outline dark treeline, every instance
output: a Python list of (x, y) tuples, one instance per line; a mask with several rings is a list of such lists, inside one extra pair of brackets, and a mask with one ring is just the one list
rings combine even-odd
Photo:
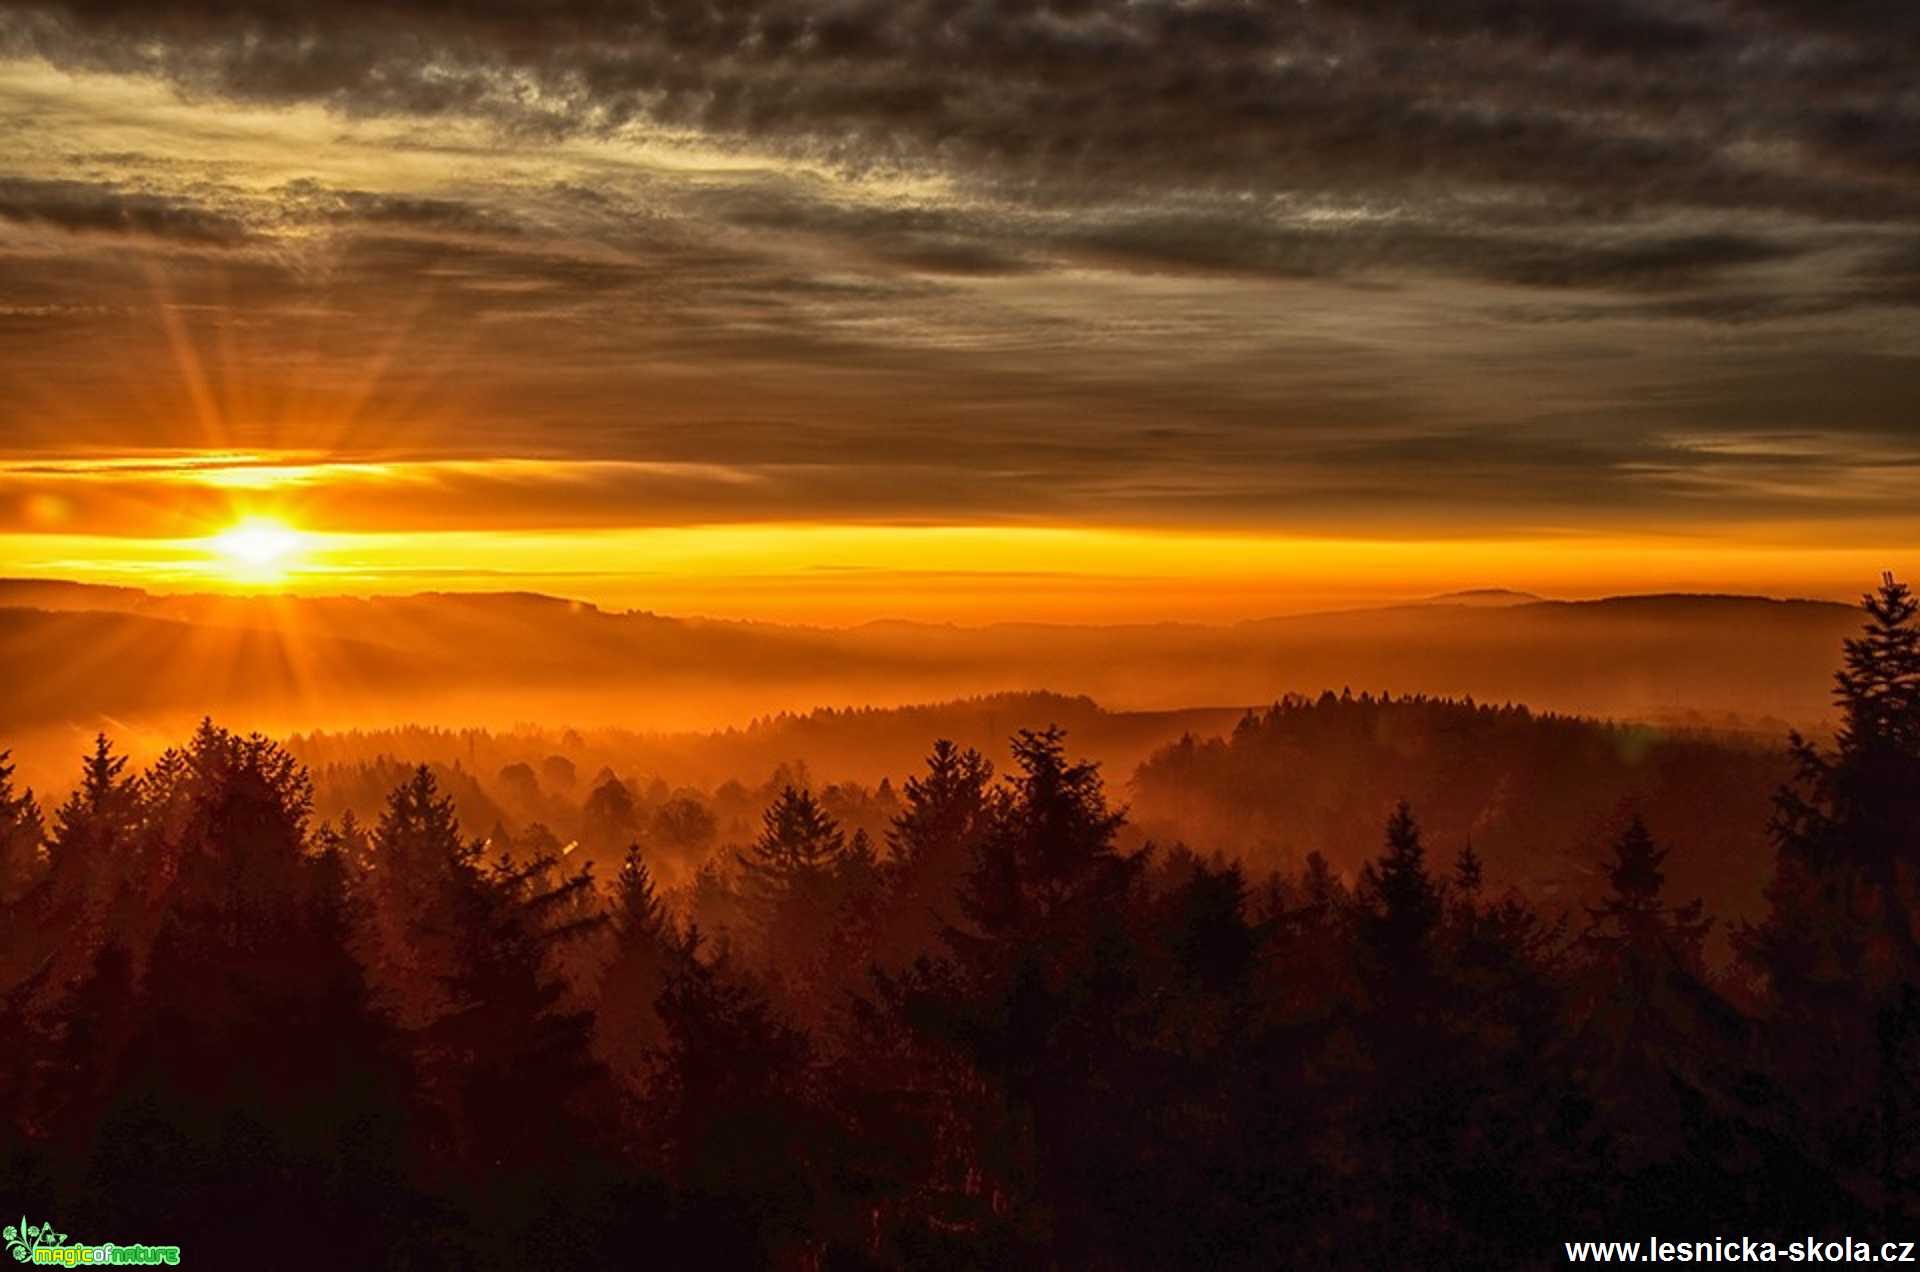
[(1088, 697), (1034, 691), (1001, 693), (918, 705), (883, 707), (821, 707), (802, 713), (779, 712), (759, 717), (744, 726), (702, 731), (655, 732), (593, 727), (564, 728), (523, 725), (513, 730), (401, 728), (295, 733), (286, 744), (312, 767), (364, 761), (386, 753), (444, 764), (460, 763), (475, 773), (490, 774), (513, 762), (534, 763), (558, 752), (575, 764), (582, 781), (602, 768), (664, 780), (670, 784), (711, 787), (801, 760), (827, 780), (874, 780), (919, 766), (930, 738), (943, 737), (984, 752), (1000, 747), (1016, 728), (1039, 721), (1057, 723), (1075, 738), (1075, 746), (1099, 757), (1112, 771), (1129, 771), (1150, 752), (1185, 729), (1211, 732), (1231, 726), (1238, 712), (1232, 708), (1202, 708), (1177, 711), (1109, 711)]
[[(1548, 1266), (1568, 1238), (1910, 1234), (1920, 1217), (1920, 877), (1920, 625), (1906, 588), (1887, 580), (1837, 679), (1843, 722), (1830, 746), (1792, 741), (1790, 781), (1774, 799), (1762, 916), (1732, 931), (1739, 975), (1710, 976), (1703, 950), (1717, 917), (1674, 882), (1696, 846), (1661, 825), (1657, 802), (1626, 817), (1590, 866), (1604, 886), (1578, 907), (1545, 906), (1465, 835), (1443, 854), (1409, 802), (1384, 801), (1375, 853), (1349, 882), (1320, 855), (1257, 878), (1224, 853), (1126, 844), (1126, 816), (1057, 729), (1019, 732), (1004, 773), (972, 749), (938, 742), (878, 834), (847, 824), (797, 781), (773, 794), (752, 840), (667, 893), (649, 863), (654, 821), (610, 872), (540, 835), (476, 836), (430, 768), (395, 773), (378, 818), (315, 818), (312, 774), (275, 742), (206, 725), (139, 775), (102, 738), (67, 801), (47, 812), (0, 767), (0, 1111), (0, 1196), (71, 1231), (175, 1242), (200, 1266), (472, 1268), (616, 1265), (817, 1268)], [(1256, 747), (1305, 710), (1347, 720), (1339, 699), (1282, 707), (1225, 748)], [(1286, 774), (1249, 768), (1248, 806), (1283, 805)], [(1497, 736), (1500, 712), (1461, 726)], [(1416, 792), (1444, 806), (1454, 786)]]
[(1730, 918), (1756, 919), (1763, 908), (1769, 793), (1792, 776), (1791, 758), (1776, 744), (1767, 748), (1739, 739), (1535, 713), (1521, 705), (1329, 691), (1316, 700), (1293, 696), (1263, 713), (1247, 715), (1226, 738), (1185, 738), (1156, 752), (1133, 777), (1132, 821), (1147, 837), (1206, 845), (1248, 864), (1297, 870), (1315, 850), (1349, 876), (1377, 846), (1380, 811), (1404, 797), (1418, 810), (1427, 841), (1453, 851), (1470, 842), (1490, 873), (1543, 903), (1577, 908), (1599, 903), (1610, 886), (1598, 863), (1635, 813), (1686, 849), (1667, 866), (1670, 886)]
[[(711, 734), (647, 735), (612, 730), (411, 728), (295, 735), (285, 744), (313, 773), (315, 818), (374, 820), (390, 790), (426, 761), (466, 827), (484, 831), (491, 847), (555, 847), (595, 864), (603, 877), (617, 870), (629, 843), (640, 843), (657, 883), (676, 891), (706, 864), (726, 872), (785, 786), (807, 787), (841, 826), (881, 842), (901, 810), (899, 781), (921, 762), (930, 736), (990, 754), (1018, 726), (1046, 720), (1067, 729), (1077, 754), (1102, 760), (1103, 774), (1128, 773), (1130, 815), (1115, 841), (1124, 850), (1183, 841), (1237, 859), (1250, 874), (1299, 871), (1316, 850), (1350, 883), (1377, 850), (1382, 812), (1404, 796), (1418, 809), (1429, 842), (1450, 853), (1468, 841), (1499, 876), (1545, 904), (1576, 908), (1597, 902), (1608, 886), (1596, 863), (1636, 811), (1689, 850), (1674, 862), (1673, 885), (1731, 919), (1755, 920), (1762, 910), (1769, 796), (1793, 771), (1785, 750), (1739, 736), (1604, 722), (1425, 696), (1349, 693), (1288, 698), (1262, 714), (1221, 710), (1110, 714), (1088, 699), (1040, 693), (1010, 694), (914, 708), (814, 711)], [(1728, 955), (1724, 923), (1709, 939), (1716, 962)], [(1195, 727), (1225, 730), (1227, 737), (1196, 738)]]
[[(523, 727), (511, 730), (411, 727), (294, 734), (284, 744), (313, 772), (316, 818), (336, 820), (348, 809), (364, 820), (376, 816), (387, 794), (416, 763), (428, 762), (466, 825), (490, 836), (551, 835), (590, 851), (603, 873), (617, 868), (627, 843), (639, 840), (656, 875), (675, 882), (717, 851), (725, 861), (758, 831), (761, 814), (786, 785), (809, 787), (847, 829), (863, 828), (877, 841), (898, 813), (897, 783), (922, 763), (929, 739), (941, 737), (990, 754), (1018, 727), (1048, 721), (1069, 731), (1078, 752), (1100, 760), (1106, 773), (1126, 773), (1183, 730), (1217, 731), (1231, 726), (1238, 713), (1232, 707), (1166, 712), (1109, 712), (1088, 698), (1030, 691), (895, 708), (821, 708), (802, 714), (774, 713), (743, 727), (708, 732), (652, 733), (600, 728)], [(710, 833), (686, 837), (687, 801), (701, 805)]]

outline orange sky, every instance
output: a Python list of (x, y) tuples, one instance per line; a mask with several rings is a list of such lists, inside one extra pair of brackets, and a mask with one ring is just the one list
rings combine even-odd
[[(532, 590), (663, 612), (839, 625), (886, 617), (975, 622), (1015, 619), (1085, 622), (1184, 620), (1219, 621), (1412, 599), (1462, 589), (1499, 585), (1564, 598), (1656, 590), (1765, 593), (1847, 599), (1881, 569), (1915, 557), (1914, 551), (1768, 539), (1759, 533), (1653, 537), (1568, 531), (1506, 534), (1496, 538), (1347, 538), (1158, 528), (779, 524), (354, 530), (304, 515), (324, 504), (326, 476), (305, 468), (290, 491), (257, 480), (234, 486), (198, 468), (186, 491), (152, 490), (156, 523), (179, 527), (167, 535), (75, 533), (64, 527), (75, 516), (66, 497), (39, 493), (41, 527), (0, 537), (12, 573), (177, 590), (288, 591), (314, 594), (473, 590)], [(410, 485), (430, 479), (400, 465), (382, 476), (403, 504)]]
[[(1608, 55), (1553, 27), (1554, 83), (1530, 74), (1539, 53), (1482, 32), (1433, 61), (1397, 20), (1267, 11), (1233, 44), (1169, 38), (1135, 6), (1108, 14), (1113, 91), (1059, 102), (1060, 77), (946, 27), (931, 59), (905, 28), (829, 57), (814, 44), (740, 61), (677, 47), (666, 29), (609, 47), (562, 12), (501, 26), (493, 13), (307, 6), (299, 22), (254, 24), (249, 5), (69, 6), (50, 0), (0, 16), (0, 573), (180, 588), (533, 589), (667, 612), (843, 623), (873, 618), (1230, 619), (1497, 586), (1568, 597), (1683, 589), (1852, 598), (1886, 567), (1911, 573), (1917, 554), (1920, 191), (1908, 172), (1760, 106), (1773, 84), (1848, 61), (1842, 32), (1757, 25), (1730, 10), (1682, 66), (1650, 60), (1647, 109), (1622, 103)], [(1252, 86), (1287, 109), (1250, 111), (1205, 95), (1153, 95), (1160, 76)], [(221, 537), (251, 519), (297, 534), (262, 556)], [(1870, 118), (1880, 89), (1856, 77), (1839, 107)], [(1035, 17), (1026, 48), (1087, 36)], [(697, 83), (684, 103), (653, 91), (665, 69)]]

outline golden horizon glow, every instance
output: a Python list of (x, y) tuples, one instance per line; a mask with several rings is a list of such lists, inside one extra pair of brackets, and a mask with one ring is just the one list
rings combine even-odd
[(212, 537), (170, 540), (60, 535), (0, 535), (9, 573), (173, 591), (258, 589), (291, 595), (386, 595), (434, 591), (529, 591), (678, 616), (843, 625), (888, 618), (940, 622), (1227, 622), (1315, 610), (1387, 604), (1472, 588), (1502, 587), (1565, 599), (1644, 592), (1735, 592), (1850, 601), (1887, 567), (1904, 575), (1920, 551), (1912, 542), (1878, 548), (1699, 537), (1538, 534), (1505, 538), (1370, 539), (1112, 528), (767, 524), (557, 531), (342, 532), (298, 529), (278, 518), (249, 515)]

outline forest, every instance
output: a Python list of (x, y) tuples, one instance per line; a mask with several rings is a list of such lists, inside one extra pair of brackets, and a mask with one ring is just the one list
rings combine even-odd
[(1450, 699), (1333, 691), (1245, 715), (1222, 736), (1111, 743), (1137, 767), (1113, 777), (1060, 721), (1113, 730), (1084, 701), (1039, 697), (980, 700), (898, 780), (849, 776), (889, 762), (909, 725), (948, 723), (939, 713), (886, 717), (886, 745), (860, 752), (836, 713), (774, 719), (696, 754), (645, 753), (616, 735), (410, 731), (272, 739), (208, 722), (140, 769), (103, 734), (64, 799), (44, 803), (0, 759), (0, 1192), (15, 1210), (177, 1243), (196, 1267), (536, 1268), (577, 1265), (807, 1269), (1551, 1267), (1570, 1239), (1914, 1236), (1920, 1194), (1920, 602), (1888, 575), (1839, 653), (1833, 730), (1757, 745)]

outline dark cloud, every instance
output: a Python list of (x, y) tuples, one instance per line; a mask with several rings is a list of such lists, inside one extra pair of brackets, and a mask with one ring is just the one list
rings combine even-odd
[[(629, 465), (561, 473), (442, 471), (415, 492), (422, 524), (486, 506), (515, 524), (730, 517), (1207, 519), (1308, 528), (1394, 517), (1522, 520), (1560, 509), (1597, 516), (1886, 512), (1885, 491), (1848, 493), (1847, 438), (1897, 473), (1920, 367), (1883, 351), (1920, 292), (1920, 164), (1912, 93), (1913, 5), (1854, 0), (1316, 0), (1312, 3), (1148, 0), (561, 0), (534, 6), (499, 0), (72, 0), (0, 11), (0, 55), (159, 81), (191, 107), (319, 105), (353, 141), (355, 162), (308, 173), (292, 146), (269, 180), (243, 181), (213, 158), (128, 149), (119, 135), (0, 162), (0, 226), (22, 237), (0, 262), (8, 368), (30, 367), (71, 436), (104, 445), (136, 414), (171, 442), (201, 441), (216, 414), (223, 444), (313, 445), (371, 453), (542, 455)], [(181, 346), (222, 352), (202, 394), (88, 379), (106, 339), (133, 365), (172, 366)], [(1731, 452), (1700, 441), (1800, 436), (1827, 441)], [(371, 516), (394, 491), (370, 484), (340, 509)], [(193, 256), (154, 275), (141, 251)]]
[(158, 196), (91, 183), (65, 180), (35, 180), (0, 175), (0, 221), (49, 227), (66, 232), (140, 236), (205, 247), (233, 247), (253, 239), (252, 230), (233, 217), (180, 198)]
[(1737, 0), (1737, 7), (1772, 23), (1780, 30), (1791, 35), (1824, 37), (1855, 54), (1876, 50), (1898, 55), (1920, 42), (1920, 12), (1903, 0), (1823, 0), (1819, 3), (1806, 3), (1802, 0)]
[(1732, 233), (1671, 234), (1645, 230), (1595, 235), (1585, 230), (1558, 237), (1423, 226), (1377, 225), (1316, 229), (1213, 216), (1159, 216), (1076, 230), (1060, 238), (1065, 247), (1113, 262), (1179, 270), (1212, 270), (1302, 278), (1337, 278), (1409, 270), (1535, 287), (1662, 290), (1697, 284), (1718, 272), (1793, 258), (1804, 250), (1793, 245)]
[[(647, 120), (801, 149), (849, 164), (951, 164), (1039, 176), (1281, 188), (1305, 183), (1510, 182), (1653, 203), (1771, 204), (1833, 216), (1844, 195), (1791, 171), (1728, 160), (1726, 145), (1774, 136), (1835, 153), (1896, 142), (1899, 94), (1825, 82), (1819, 73), (1844, 51), (1912, 24), (1885, 6), (1848, 5), (1783, 36), (1787, 8), (1614, 0), (1484, 0), (1436, 5), (1403, 0), (1338, 0), (1313, 6), (1220, 3), (936, 4), (929, 0), (739, 0), (726, 6), (578, 0), (526, 8), (473, 0), (412, 4), (106, 0), (17, 8), (0, 45), (62, 64), (161, 74), (193, 89), (261, 102), (320, 101), (350, 113), (475, 114), (530, 130), (595, 131)], [(1917, 195), (1861, 181), (1851, 194), (1912, 211)], [(1780, 91), (1795, 93), (1806, 120), (1776, 109)]]
[(1850, 107), (1812, 114), (1804, 128), (1804, 135), (1828, 156), (1855, 164), (1869, 177), (1913, 179), (1920, 176), (1920, 110), (1870, 110)]
[(343, 226), (367, 226), (512, 237), (521, 235), (525, 228), (503, 212), (471, 202), (441, 198), (405, 196), (358, 190), (331, 190), (314, 181), (292, 183), (285, 192), (285, 207), (296, 214)]
[(1700, 283), (1716, 272), (1793, 258), (1802, 250), (1790, 245), (1727, 232), (1698, 234), (1623, 236), (1613, 243), (1557, 244), (1538, 240), (1507, 244), (1481, 254), (1488, 260), (1483, 272), (1489, 277), (1531, 286), (1663, 289)]
[(1920, 306), (1920, 237), (1902, 243), (1878, 249), (1867, 255), (1855, 269), (1854, 274), (1860, 294), (1872, 302), (1900, 306)]
[(1652, 5), (1605, 0), (1461, 0), (1443, 4), (1423, 3), (1419, 0), (1332, 0), (1329, 7), (1371, 17), (1393, 18), (1423, 33), (1454, 38), (1478, 35), (1536, 45), (1543, 49), (1567, 48), (1597, 55), (1637, 59), (1659, 59), (1697, 55), (1708, 52), (1727, 35), (1701, 16), (1690, 15), (1685, 4)]

